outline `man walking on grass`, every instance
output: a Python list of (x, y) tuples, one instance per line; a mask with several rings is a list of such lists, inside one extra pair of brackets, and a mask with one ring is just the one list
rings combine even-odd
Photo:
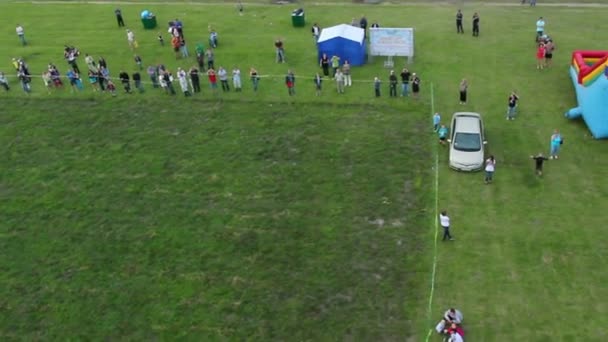
[(125, 25), (122, 15), (122, 13), (120, 9), (118, 7), (115, 11), (115, 13), (117, 21), (119, 27), (124, 27)]
[(450, 234), (450, 219), (448, 215), (447, 214), (447, 210), (446, 212), (445, 210), (440, 213), (439, 217), (441, 226), (442, 226), (444, 234), (443, 235), (442, 241), (448, 240), (450, 241), (454, 241), (454, 239)]
[(542, 154), (543, 153), (539, 153), (535, 156), (530, 156), (530, 158), (535, 160), (535, 167), (536, 175), (538, 176), (542, 176), (543, 170), (543, 163), (549, 159)]
[(16, 29), (16, 33), (19, 39), (23, 46), (27, 45), (27, 42), (25, 38), (24, 32), (24, 28), (19, 24), (17, 24)]

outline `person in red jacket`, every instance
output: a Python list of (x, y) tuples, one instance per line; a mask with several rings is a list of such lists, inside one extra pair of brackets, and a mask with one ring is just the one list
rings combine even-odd
[(211, 89), (215, 92), (217, 91), (217, 76), (215, 70), (212, 68), (210, 68), (207, 72), (208, 77)]

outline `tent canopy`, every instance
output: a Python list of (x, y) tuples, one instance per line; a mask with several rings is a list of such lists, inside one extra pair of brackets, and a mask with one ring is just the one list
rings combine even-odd
[(327, 54), (330, 58), (334, 55), (339, 56), (342, 64), (347, 59), (351, 65), (356, 66), (365, 64), (366, 55), (365, 32), (362, 28), (344, 24), (339, 25), (323, 29), (317, 42), (318, 52), (318, 58), (320, 59), (323, 53)]
[(318, 42), (319, 43), (330, 40), (334, 38), (339, 37), (350, 40), (355, 42), (362, 43), (364, 39), (365, 34), (362, 28), (352, 26), (352, 25), (341, 24), (331, 27), (322, 29)]

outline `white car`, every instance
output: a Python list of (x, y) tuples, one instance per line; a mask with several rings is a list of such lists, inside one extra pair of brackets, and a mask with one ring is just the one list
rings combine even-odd
[(469, 112), (458, 112), (453, 115), (450, 130), (450, 137), (448, 141), (450, 147), (449, 154), (449, 166), (455, 170), (464, 171), (477, 171), (482, 169), (484, 164), (485, 150), (486, 141), (485, 138), (483, 121), (480, 114)]

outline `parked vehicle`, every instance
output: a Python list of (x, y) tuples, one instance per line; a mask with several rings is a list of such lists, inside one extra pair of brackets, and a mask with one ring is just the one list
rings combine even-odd
[(449, 154), (449, 166), (455, 170), (464, 171), (477, 171), (482, 169), (484, 164), (485, 148), (486, 144), (483, 121), (481, 115), (477, 113), (467, 112), (458, 112), (453, 115), (451, 123), (450, 136), (448, 142), (450, 147)]

